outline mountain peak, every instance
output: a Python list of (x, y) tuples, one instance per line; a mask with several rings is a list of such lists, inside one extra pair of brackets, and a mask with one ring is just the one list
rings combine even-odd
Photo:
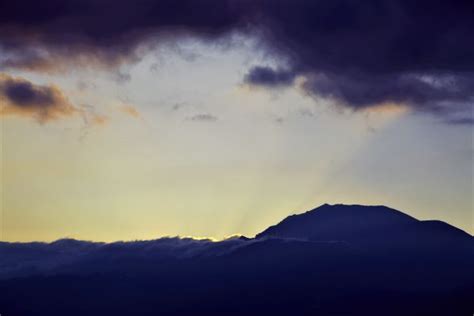
[(384, 206), (345, 205), (341, 204), (329, 205), (331, 204), (324, 204), (316, 208), (301, 214), (289, 216), (278, 224), (270, 227), (256, 236), (257, 238), (266, 237), (298, 238), (314, 240), (343, 240), (347, 238), (370, 230), (383, 228), (389, 226), (409, 224), (418, 222), (418, 220), (408, 215), (394, 209)]

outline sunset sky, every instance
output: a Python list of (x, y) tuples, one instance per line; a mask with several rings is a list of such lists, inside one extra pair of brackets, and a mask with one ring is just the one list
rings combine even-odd
[[(332, 4), (316, 1), (276, 1), (269, 10), (267, 1), (202, 1), (191, 10), (191, 0), (171, 7), (167, 1), (124, 2), (109, 9), (110, 0), (60, 2), (49, 0), (50, 6), (21, 10), (22, 1), (0, 6), (1, 241), (53, 240), (64, 237), (101, 241), (147, 239), (165, 236), (186, 236), (223, 238), (237, 233), (252, 236), (290, 214), (302, 212), (324, 203), (386, 205), (421, 219), (441, 219), (474, 235), (474, 140), (474, 69), (471, 19), (463, 20), (462, 7), (451, 16), (444, 6), (432, 7), (429, 19), (414, 18), (420, 12), (406, 0), (385, 6), (351, 1), (336, 1)], [(309, 18), (304, 12), (317, 12)], [(370, 39), (371, 47), (361, 44)]]

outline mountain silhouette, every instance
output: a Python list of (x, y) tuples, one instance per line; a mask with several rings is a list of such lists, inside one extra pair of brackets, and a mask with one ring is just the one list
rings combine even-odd
[(380, 229), (396, 225), (404, 225), (411, 224), (418, 221), (416, 219), (396, 210), (384, 206), (336, 205), (325, 204), (302, 214), (289, 216), (278, 224), (270, 227), (256, 236), (257, 238), (266, 237), (300, 238), (312, 240), (346, 240), (365, 232), (369, 230)]
[(270, 227), (255, 236), (258, 238), (270, 237), (283, 238), (292, 238), (315, 241), (341, 241), (359, 244), (381, 244), (385, 246), (397, 244), (407, 246), (406, 244), (418, 245), (422, 243), (443, 244), (455, 242), (472, 242), (472, 236), (457, 228), (441, 221), (421, 221), (399, 211), (385, 206), (345, 205), (341, 204), (333, 205), (326, 204), (299, 215), (291, 215), (276, 225)]
[(236, 237), (217, 242), (187, 238), (165, 238), (143, 241), (103, 243), (64, 239), (49, 243), (0, 243), (0, 314), (23, 316), (30, 315), (217, 315), (438, 315), (471, 316), (474, 312), (474, 237), (448, 224), (438, 221), (421, 221), (385, 206), (331, 205), (326, 204), (302, 214), (290, 216), (260, 233), (254, 238)]

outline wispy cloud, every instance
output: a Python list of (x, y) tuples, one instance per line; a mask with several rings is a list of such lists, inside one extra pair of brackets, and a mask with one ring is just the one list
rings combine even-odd
[(464, 118), (455, 118), (447, 120), (448, 125), (449, 124), (458, 125), (474, 125), (474, 118), (470, 117), (466, 117)]
[(134, 106), (130, 105), (126, 104), (128, 105), (122, 105), (118, 107), (118, 110), (124, 114), (125, 114), (132, 117), (137, 119), (142, 118), (141, 114), (140, 113)]
[(216, 122), (218, 119), (218, 117), (214, 116), (215, 115), (204, 113), (206, 114), (197, 114), (189, 117), (186, 119), (190, 121), (205, 122)]

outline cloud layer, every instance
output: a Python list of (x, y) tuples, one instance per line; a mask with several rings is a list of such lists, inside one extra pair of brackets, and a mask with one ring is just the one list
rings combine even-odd
[[(71, 239), (61, 239), (51, 243), (34, 242), (30, 243), (12, 243), (0, 242), (0, 254), (3, 259), (0, 263), (0, 279), (38, 274), (48, 274), (66, 271), (77, 273), (86, 266), (91, 265), (96, 269), (94, 263), (104, 260), (121, 260), (128, 257), (140, 258), (155, 261), (160, 261), (174, 259), (187, 259), (197, 257), (210, 257), (224, 255), (241, 247), (248, 244), (245, 239), (236, 237), (217, 242), (206, 239), (199, 239), (172, 237), (166, 237), (154, 240), (106, 243), (83, 241)], [(77, 266), (78, 270), (67, 270)]]
[(31, 70), (42, 70), (56, 68), (66, 63), (110, 66), (139, 58), (139, 48), (159, 42), (191, 36), (207, 41), (222, 40), (226, 35), (236, 32), (257, 37), (261, 48), (282, 62), (281, 68), (276, 68), (260, 65), (251, 69), (244, 79), (248, 84), (276, 88), (293, 85), (296, 78), (301, 77), (303, 90), (311, 96), (329, 98), (341, 105), (357, 110), (391, 103), (407, 105), (416, 111), (433, 113), (449, 121), (472, 121), (472, 107), (474, 96), (474, 47), (474, 4), (469, 1), (419, 1), (397, 0), (380, 2), (375, 0), (362, 1), (348, 0), (323, 1), (319, 0), (208, 0), (196, 2), (191, 0), (127, 1), (94, 0), (61, 2), (50, 0), (39, 2), (31, 0), (6, 1), (0, 8), (0, 48), (3, 53), (1, 68), (25, 68)]

